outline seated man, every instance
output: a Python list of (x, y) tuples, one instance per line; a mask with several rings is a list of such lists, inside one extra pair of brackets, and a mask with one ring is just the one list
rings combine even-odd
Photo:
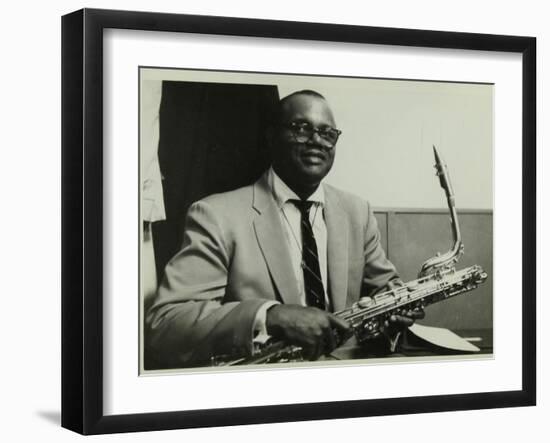
[[(313, 360), (332, 351), (338, 344), (335, 336), (348, 336), (350, 325), (333, 314), (363, 297), (388, 289), (398, 278), (395, 268), (388, 260), (380, 244), (380, 235), (371, 207), (360, 198), (321, 183), (333, 165), (339, 134), (331, 109), (324, 97), (313, 91), (304, 90), (283, 98), (271, 135), (272, 166), (256, 183), (234, 191), (210, 196), (192, 205), (188, 211), (183, 244), (180, 251), (169, 263), (153, 304), (146, 316), (146, 341), (156, 360), (164, 367), (182, 367), (208, 364), (211, 357), (218, 355), (251, 355), (257, 340), (265, 334), (302, 347), (306, 358)], [(404, 328), (424, 314), (416, 311), (408, 316), (393, 316), (394, 326)]]

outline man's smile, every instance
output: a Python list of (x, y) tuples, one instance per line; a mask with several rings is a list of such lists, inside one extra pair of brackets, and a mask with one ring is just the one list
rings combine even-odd
[(300, 156), (304, 162), (314, 164), (318, 164), (326, 162), (326, 157), (325, 153), (319, 150), (308, 150), (304, 152)]

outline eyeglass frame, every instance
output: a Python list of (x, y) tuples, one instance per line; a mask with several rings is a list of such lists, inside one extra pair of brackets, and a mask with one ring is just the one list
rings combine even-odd
[[(289, 129), (297, 143), (306, 143), (310, 141), (314, 135), (314, 133), (318, 135), (320, 139), (327, 143), (325, 146), (330, 149), (335, 147), (342, 132), (340, 129), (334, 128), (330, 126), (323, 128), (318, 128), (307, 122), (292, 121), (287, 123), (281, 124), (282, 127)], [(307, 125), (310, 129), (311, 133), (308, 138), (303, 141), (298, 140), (298, 135), (295, 130), (295, 129), (301, 125)], [(322, 133), (328, 131), (335, 131), (336, 137), (334, 143), (330, 142), (330, 141), (323, 137)]]

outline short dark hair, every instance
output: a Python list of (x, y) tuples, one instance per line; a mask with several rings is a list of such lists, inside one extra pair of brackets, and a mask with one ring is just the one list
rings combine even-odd
[(312, 96), (326, 100), (324, 96), (316, 91), (306, 89), (304, 90), (297, 91), (292, 93), (280, 100), (280, 106), (284, 105), (285, 102), (294, 97), (300, 95)]
[(278, 104), (275, 108), (271, 121), (271, 126), (278, 126), (282, 121), (283, 109), (285, 104), (293, 98), (297, 96), (302, 95), (319, 98), (319, 99), (326, 100), (323, 95), (313, 90), (304, 89), (299, 91), (294, 92), (281, 99)]

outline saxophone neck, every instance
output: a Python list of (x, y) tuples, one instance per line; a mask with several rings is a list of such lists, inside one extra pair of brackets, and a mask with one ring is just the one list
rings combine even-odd
[(462, 242), (455, 202), (454, 192), (452, 186), (449, 173), (446, 165), (436, 148), (433, 146), (435, 161), (436, 174), (445, 193), (450, 215), (450, 221), (453, 239), (453, 244), (448, 252), (444, 254), (439, 254), (423, 263), (419, 276), (424, 276), (440, 268), (452, 266), (457, 263), (460, 257), (463, 253), (464, 247)]

